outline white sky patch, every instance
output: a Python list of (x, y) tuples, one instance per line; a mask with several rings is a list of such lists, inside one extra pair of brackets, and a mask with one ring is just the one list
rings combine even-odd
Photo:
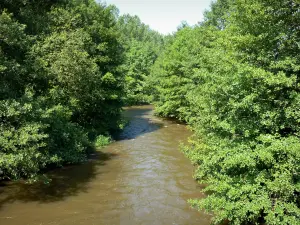
[(207, 8), (208, 10), (212, 0), (101, 0), (101, 2), (106, 2), (108, 5), (113, 4), (117, 6), (120, 11), (120, 14), (138, 15), (142, 22), (148, 25), (153, 29), (158, 31), (163, 34), (171, 33), (177, 30), (177, 28), (181, 23), (181, 21), (186, 21), (190, 25), (194, 25), (203, 20), (203, 13)]

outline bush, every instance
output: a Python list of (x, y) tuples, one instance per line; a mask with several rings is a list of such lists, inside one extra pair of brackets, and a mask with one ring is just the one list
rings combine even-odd
[(102, 148), (111, 143), (112, 141), (111, 137), (102, 135), (100, 135), (96, 138), (95, 143), (95, 147), (99, 149), (100, 148)]

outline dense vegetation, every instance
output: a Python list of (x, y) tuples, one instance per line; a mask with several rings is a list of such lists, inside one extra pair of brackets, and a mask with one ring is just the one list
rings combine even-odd
[(124, 15), (119, 17), (118, 22), (118, 27), (121, 32), (121, 36), (122, 44), (125, 49), (125, 57), (122, 67), (125, 74), (125, 94), (124, 101), (128, 105), (148, 103), (152, 101), (151, 89), (148, 80), (152, 66), (162, 50), (164, 41), (162, 35), (157, 32), (150, 29), (147, 25), (143, 24), (137, 16)]
[(157, 114), (166, 117), (173, 117), (188, 123), (195, 132), (188, 145), (182, 149), (197, 167), (195, 178), (206, 185), (207, 198), (200, 200), (194, 199), (190, 201), (193, 206), (214, 213), (214, 224), (226, 222), (233, 224), (299, 224), (300, 218), (300, 57), (300, 3), (295, 0), (216, 0), (205, 14), (205, 20), (194, 28), (182, 23), (175, 34), (164, 37), (141, 22), (137, 16), (124, 15), (119, 17), (117, 8), (90, 0), (1, 0), (0, 8), (0, 179), (35, 178), (40, 171), (51, 166), (57, 166), (85, 161), (89, 150), (109, 142), (109, 136), (122, 126), (121, 112), (123, 105), (155, 102)]
[[(119, 18), (117, 9), (113, 6), (106, 6), (91, 0), (36, 0), (32, 1), (24, 0), (3, 0), (0, 4), (0, 142), (0, 179), (17, 179), (21, 177), (35, 178), (39, 171), (50, 166), (56, 166), (84, 161), (89, 151), (94, 145), (101, 146), (110, 140), (106, 136), (119, 129), (121, 124), (121, 108), (127, 98), (128, 86), (134, 86), (129, 89), (138, 94), (139, 86), (126, 80), (147, 76), (150, 67), (159, 51), (159, 44), (155, 50), (149, 44), (162, 42), (161, 36), (143, 24), (135, 17), (132, 22), (125, 22), (127, 17)], [(125, 42), (125, 36), (131, 34), (130, 42)], [(138, 68), (137, 72), (131, 64)], [(125, 35), (124, 30), (128, 31)]]
[(219, 0), (212, 4), (211, 10), (205, 13), (205, 21), (197, 26), (180, 29), (169, 43), (154, 65), (151, 80), (155, 89), (156, 110), (161, 116), (175, 117), (190, 124), (195, 133), (188, 146), (184, 146), (184, 151), (197, 167), (195, 177), (198, 181), (207, 185), (205, 189), (208, 196), (202, 200), (190, 200), (193, 206), (213, 213), (215, 225), (227, 221), (231, 224), (253, 224), (259, 222), (270, 224), (299, 224), (300, 216), (300, 88), (299, 80), (300, 72), (300, 3), (293, 0), (270, 0), (266, 1), (254, 0)]

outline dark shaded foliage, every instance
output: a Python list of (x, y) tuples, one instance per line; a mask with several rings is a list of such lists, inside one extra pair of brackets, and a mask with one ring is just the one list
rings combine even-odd
[(49, 166), (83, 162), (86, 158), (87, 153), (93, 146), (93, 139), (101, 144), (109, 140), (96, 135), (108, 135), (119, 128), (124, 86), (124, 77), (119, 65), (123, 62), (123, 48), (118, 39), (119, 32), (116, 26), (117, 20), (113, 7), (107, 7), (92, 0), (88, 1), (79, 0), (69, 1), (11, 1), (5, 0), (0, 3), (0, 134), (0, 179), (17, 179), (21, 177), (25, 177), (34, 179), (40, 170)]

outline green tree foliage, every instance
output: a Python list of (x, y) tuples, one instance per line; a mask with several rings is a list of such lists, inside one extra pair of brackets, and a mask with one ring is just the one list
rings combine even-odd
[(120, 113), (121, 103), (121, 98), (123, 94), (123, 76), (119, 68), (122, 58), (121, 46), (117, 39), (117, 33), (114, 16), (110, 14), (110, 9), (101, 7), (93, 1), (87, 3), (78, 3), (69, 5), (65, 8), (57, 8), (52, 10), (50, 14), (50, 30), (54, 30), (37, 44), (33, 46), (32, 54), (34, 59), (35, 70), (41, 72), (51, 84), (48, 90), (56, 97), (55, 102), (61, 101), (61, 104), (70, 106), (74, 112), (72, 117), (75, 122), (87, 127), (98, 128), (104, 131), (116, 128)]
[(299, 2), (286, 0), (276, 1), (241, 0), (229, 1), (218, 0), (212, 6), (212, 10), (206, 13), (206, 20), (196, 28), (186, 27), (177, 32), (155, 64), (151, 78), (156, 85), (155, 92), (157, 111), (160, 115), (178, 118), (187, 121), (196, 133), (183, 150), (197, 167), (195, 178), (206, 185), (207, 198), (200, 200), (190, 200), (193, 206), (214, 213), (214, 223), (218, 224), (228, 220), (230, 224), (251, 224), (255, 223), (278, 224), (300, 224), (300, 171), (299, 110), (300, 102), (299, 79), (299, 18)]
[(163, 44), (163, 36), (157, 32), (150, 29), (147, 25), (143, 24), (137, 16), (124, 15), (119, 17), (118, 22), (118, 26), (121, 33), (121, 40), (125, 49), (125, 60), (122, 66), (126, 78), (125, 87), (126, 93), (125, 102), (130, 105), (132, 104), (149, 103), (151, 100), (151, 90), (149, 86), (148, 78), (150, 74), (151, 68), (162, 50)]
[(99, 4), (92, 0), (15, 0), (2, 0), (0, 7), (0, 179), (34, 178), (40, 170), (52, 165), (81, 162), (85, 160), (88, 150), (92, 145), (100, 147), (110, 142), (109, 134), (120, 127), (120, 116), (123, 100), (127, 104), (145, 103), (154, 100), (157, 114), (167, 117), (173, 117), (187, 122), (195, 132), (188, 145), (182, 149), (197, 167), (195, 178), (206, 185), (207, 198), (190, 200), (193, 206), (213, 213), (215, 225), (227, 221), (231, 224), (300, 224), (300, 112), (300, 96), (299, 83), (300, 59), (299, 55), (300, 43), (300, 3), (295, 0), (248, 0), (216, 0), (205, 14), (204, 22), (193, 28), (183, 23), (174, 35), (163, 37), (141, 22), (138, 17), (127, 15), (119, 17), (116, 7)]
[(124, 78), (120, 68), (123, 56), (122, 46), (119, 40), (114, 8), (104, 6), (93, 1), (76, 0), (72, 1), (29, 1), (25, 0), (15, 1), (4, 0), (0, 5), (0, 134), (0, 179), (17, 179), (21, 177), (33, 178), (42, 169), (50, 165), (61, 165), (67, 163), (77, 163), (85, 160), (88, 149), (92, 146), (91, 139), (99, 134), (106, 135), (110, 132), (118, 129), (124, 89)]

